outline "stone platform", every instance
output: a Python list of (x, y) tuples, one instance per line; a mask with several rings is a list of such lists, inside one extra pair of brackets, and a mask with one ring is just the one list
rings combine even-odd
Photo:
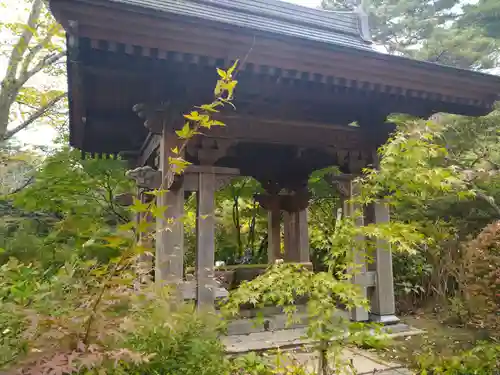
[[(222, 342), (226, 347), (227, 354), (240, 354), (255, 351), (265, 351), (279, 348), (284, 349), (294, 348), (311, 345), (314, 342), (306, 336), (306, 327), (292, 327), (294, 328), (255, 332), (248, 334), (230, 334), (222, 338)], [(388, 338), (402, 336), (409, 336), (423, 333), (423, 331), (412, 328), (404, 324), (399, 324), (388, 327), (382, 329)]]
[[(374, 353), (368, 351), (355, 348), (344, 348), (341, 353), (341, 361), (348, 364), (349, 362), (350, 366), (345, 368), (341, 375), (366, 375), (370, 374), (385, 375), (412, 375), (414, 373), (399, 364), (387, 361), (382, 359)], [(293, 358), (305, 367), (312, 374), (316, 374), (318, 361), (317, 354), (306, 352), (297, 352), (292, 354)]]
[[(242, 319), (232, 322), (228, 328), (228, 335), (221, 339), (226, 348), (227, 353), (231, 355), (239, 355), (251, 352), (266, 352), (271, 353), (275, 349), (290, 352), (294, 359), (305, 366), (313, 374), (318, 363), (316, 355), (312, 350), (314, 342), (306, 336), (306, 324), (305, 320), (286, 328), (286, 317), (281, 314), (264, 317), (265, 324), (256, 325), (252, 319)], [(347, 371), (342, 375), (358, 375), (369, 374), (392, 375), (412, 375), (411, 371), (396, 363), (389, 362), (380, 358), (376, 353), (356, 348), (347, 347), (342, 350), (342, 360), (350, 362), (355, 371)], [(424, 332), (401, 323), (381, 328), (389, 338), (419, 334)]]

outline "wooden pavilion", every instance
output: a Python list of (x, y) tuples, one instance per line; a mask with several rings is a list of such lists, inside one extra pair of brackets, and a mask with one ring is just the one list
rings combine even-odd
[[(243, 59), (235, 101), (237, 111), (224, 115), (228, 127), (214, 129), (190, 142), (186, 157), (193, 164), (183, 178), (161, 201), (169, 205), (167, 217), (181, 217), (185, 191), (196, 191), (198, 205), (197, 240), (197, 279), (196, 298), (199, 304), (212, 304), (215, 297), (212, 278), (214, 265), (214, 192), (235, 175), (251, 176), (259, 180), (268, 193), (259, 199), (269, 213), (269, 261), (284, 257), (285, 261), (309, 262), (307, 219), (307, 181), (311, 171), (333, 165), (338, 165), (346, 175), (336, 181), (341, 194), (347, 198), (357, 191), (351, 179), (366, 165), (376, 163), (376, 150), (386, 139), (391, 128), (384, 120), (388, 114), (396, 112), (426, 117), (438, 112), (445, 112), (476, 116), (488, 113), (500, 90), (500, 78), (479, 73), (379, 53), (372, 48), (366, 15), (359, 6), (351, 11), (337, 12), (306, 8), (275, 0), (50, 0), (51, 11), (67, 32), (68, 58), (67, 63), (70, 106), (70, 144), (86, 153), (94, 155), (126, 154), (138, 169), (131, 173), (143, 188), (153, 188), (165, 177), (169, 152), (176, 141), (174, 131), (183, 125), (182, 114), (194, 105), (210, 102), (217, 77), (215, 67), (229, 67), (236, 58)], [(395, 315), (391, 252), (380, 243), (371, 265), (363, 265), (363, 272), (355, 278), (371, 301), (371, 311), (353, 311), (353, 319), (363, 321), (370, 319), (389, 323), (397, 321)], [(170, 232), (158, 231), (156, 241), (156, 279), (177, 282), (183, 280), (183, 227), (176, 223)], [(367, 208), (365, 220), (387, 221), (388, 208), (379, 204)], [(285, 255), (280, 254), (280, 228), (281, 212), (284, 218), (285, 236)], [(145, 103), (146, 123), (132, 109), (137, 103)], [(351, 213), (354, 207), (346, 205), (345, 214)], [(160, 229), (166, 224), (158, 220)], [(348, 126), (355, 121), (358, 127)]]

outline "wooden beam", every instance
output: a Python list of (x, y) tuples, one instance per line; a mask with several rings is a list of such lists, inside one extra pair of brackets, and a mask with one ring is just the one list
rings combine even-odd
[(159, 149), (161, 137), (155, 134), (149, 133), (140, 150), (140, 156), (138, 157), (137, 164), (139, 166), (144, 166), (147, 162), (150, 157)]
[(236, 176), (240, 175), (240, 170), (236, 168), (230, 168), (213, 166), (193, 165), (189, 165), (186, 169), (185, 173), (187, 174), (202, 173), (207, 173), (223, 175), (229, 175)]

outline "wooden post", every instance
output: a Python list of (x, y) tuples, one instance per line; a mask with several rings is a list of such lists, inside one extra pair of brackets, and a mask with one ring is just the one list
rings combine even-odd
[(214, 303), (215, 297), (214, 265), (215, 261), (215, 204), (214, 200), (215, 186), (215, 177), (214, 173), (200, 172), (198, 177), (197, 208), (197, 238), (196, 261), (197, 289), (197, 304), (198, 308), (212, 308)]
[[(182, 282), (183, 274), (183, 256), (184, 228), (182, 220), (184, 203), (184, 192), (182, 186), (176, 190), (171, 190), (162, 194), (157, 197), (157, 207), (165, 207), (165, 214), (157, 218), (156, 250), (155, 267), (155, 281), (161, 285), (166, 283), (171, 284), (178, 284)], [(167, 184), (166, 180), (169, 168), (169, 157), (171, 150), (175, 146), (177, 139), (175, 135), (169, 134), (165, 126), (160, 142), (160, 160), (159, 167), (162, 173), (162, 178), (163, 184)], [(164, 191), (168, 186), (161, 187)]]
[(295, 225), (296, 234), (298, 251), (298, 262), (306, 263), (310, 262), (309, 236), (308, 229), (308, 225), (307, 208), (295, 213), (296, 218)]
[(296, 213), (284, 211), (284, 258), (285, 262), (296, 262), (298, 257), (298, 250), (296, 234)]
[[(146, 231), (138, 233), (138, 242), (145, 251), (138, 257), (138, 274), (140, 283), (151, 281), (153, 262), (153, 258), (152, 253), (154, 244), (152, 236), (154, 232), (154, 225), (155, 219), (150, 212), (138, 213), (137, 218), (139, 223), (145, 222), (149, 225)], [(147, 203), (151, 201), (152, 196), (149, 196), (141, 192), (137, 195), (142, 203)]]
[(281, 212), (278, 204), (273, 204), (270, 208), (268, 212), (268, 263), (273, 264), (277, 259), (281, 259), (283, 257), (281, 253), (281, 227), (280, 223), (281, 219)]
[[(374, 258), (373, 268), (376, 273), (376, 284), (371, 297), (371, 307), (370, 320), (385, 324), (393, 324), (400, 321), (395, 314), (395, 304), (393, 278), (392, 257), (390, 245), (385, 241), (377, 240)], [(373, 211), (373, 215), (375, 223), (386, 223), (390, 221), (389, 208), (384, 202), (373, 204), (371, 208)]]

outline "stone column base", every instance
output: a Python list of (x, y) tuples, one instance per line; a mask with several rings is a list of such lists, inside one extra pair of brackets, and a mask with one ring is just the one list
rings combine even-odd
[(400, 319), (395, 315), (380, 315), (369, 313), (369, 318), (370, 322), (381, 323), (379, 324), (388, 325), (396, 324), (400, 322)]

